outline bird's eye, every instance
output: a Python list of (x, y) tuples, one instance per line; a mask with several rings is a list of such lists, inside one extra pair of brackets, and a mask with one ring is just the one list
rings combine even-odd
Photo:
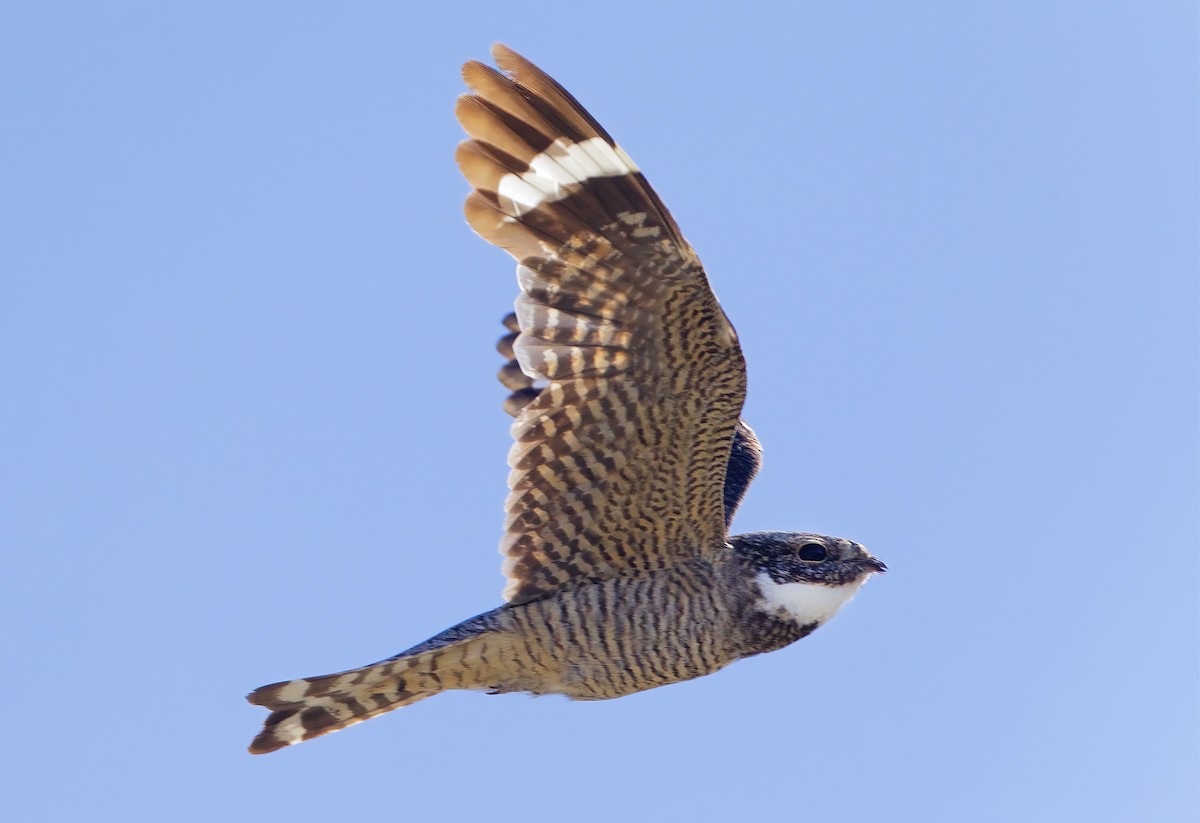
[(799, 548), (798, 555), (804, 561), (817, 562), (824, 561), (827, 557), (827, 552), (826, 547), (818, 543), (806, 543)]

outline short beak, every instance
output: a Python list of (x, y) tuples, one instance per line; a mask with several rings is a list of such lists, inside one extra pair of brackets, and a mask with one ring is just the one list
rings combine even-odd
[(869, 557), (867, 560), (867, 565), (876, 573), (884, 573), (888, 570), (886, 564), (874, 557)]

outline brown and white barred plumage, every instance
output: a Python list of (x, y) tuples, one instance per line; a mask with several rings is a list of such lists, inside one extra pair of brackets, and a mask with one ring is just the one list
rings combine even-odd
[[(504, 606), (467, 621), (397, 657), (362, 669), (265, 686), (248, 696), (251, 702), (274, 710), (249, 750), (261, 754), (352, 725), (449, 689), (485, 690), (491, 693), (561, 694), (577, 700), (608, 699), (713, 673), (739, 658), (783, 647), (816, 628), (761, 614), (750, 606), (756, 597), (743, 564), (725, 565), (698, 559), (652, 574), (612, 578), (516, 606)], [(730, 610), (729, 603), (747, 603), (746, 609)]]
[[(739, 416), (745, 393), (745, 368), (736, 334), (715, 299), (698, 259), (632, 160), (571, 96), (543, 72), (502, 45), (492, 51), (503, 74), (474, 61), (464, 65), (463, 76), (474, 93), (461, 97), (455, 113), (471, 138), (460, 145), (455, 159), (473, 188), (464, 208), (474, 231), (516, 257), (521, 294), (497, 349), (509, 360), (499, 377), (511, 393), (504, 407), (514, 416), (503, 553), (507, 603), (385, 661), (348, 672), (263, 686), (248, 699), (273, 711), (249, 749), (257, 754), (334, 731), (451, 688), (563, 694), (575, 699), (606, 699), (710, 673), (741, 657), (775, 649), (807, 634), (832, 612), (825, 594), (795, 613), (788, 598), (762, 600), (767, 590), (790, 585), (792, 556), (804, 540), (839, 541), (818, 536), (765, 534), (728, 538), (728, 523), (759, 463), (759, 444)], [(842, 560), (830, 566), (830, 585), (860, 584), (866, 555), (856, 543), (828, 543)]]
[[(515, 360), (501, 372), (501, 381), (514, 392), (506, 406), (515, 414), (505, 541), (506, 599), (514, 605), (538, 600), (566, 585), (676, 566), (683, 557), (719, 549), (725, 536), (722, 495), (730, 441), (744, 395), (744, 367), (735, 335), (708, 286), (697, 258), (636, 166), (597, 122), (556, 82), (509, 49), (497, 45), (493, 55), (507, 76), (477, 62), (466, 63), (462, 75), (475, 94), (461, 96), (455, 112), (471, 138), (460, 145), (455, 158), (473, 188), (464, 209), (475, 231), (516, 257), (521, 293), (501, 351)], [(264, 751), (351, 724), (449, 687), (539, 691), (535, 681), (514, 687), (514, 673), (488, 672), (491, 683), (469, 681), (472, 656), (496, 654), (497, 638), (406, 657), (349, 673), (262, 687), (249, 700), (275, 710), (251, 750)], [(563, 650), (532, 645), (519, 649), (522, 671), (533, 672), (539, 659), (562, 659)], [(565, 609), (564, 602), (544, 601), (531, 610), (505, 611), (502, 622), (526, 622), (546, 608)], [(723, 655), (702, 654), (706, 671)], [(596, 685), (598, 696), (615, 696), (612, 686)], [(459, 680), (441, 681), (448, 667)]]

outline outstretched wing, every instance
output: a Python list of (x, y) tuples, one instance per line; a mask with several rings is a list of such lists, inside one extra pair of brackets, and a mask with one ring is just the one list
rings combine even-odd
[[(730, 529), (733, 518), (750, 484), (759, 471), (762, 461), (762, 447), (755, 433), (744, 420), (739, 420), (735, 429), (726, 474), (723, 494), (725, 510), (726, 530)], [(522, 409), (536, 398), (543, 388), (522, 371), (513, 350), (513, 346), (519, 334), (519, 326), (515, 312), (511, 312), (501, 319), (507, 333), (498, 340), (496, 347), (506, 362), (497, 375), (501, 384), (510, 391), (504, 402), (504, 411), (516, 418)]]
[(535, 66), (501, 45), (492, 52), (504, 75), (474, 61), (464, 65), (464, 78), (475, 94), (461, 96), (455, 113), (472, 139), (459, 145), (457, 163), (474, 189), (464, 208), (474, 230), (518, 259), (517, 335), (511, 347), (522, 372), (546, 387), (517, 386), (531, 390), (513, 425), (506, 532), (501, 548), (509, 581), (504, 594), (512, 603), (535, 599), (567, 584), (666, 567), (694, 555), (723, 550), (726, 516), (724, 490), (734, 433), (745, 392), (745, 370), (737, 337), (712, 292), (697, 257), (637, 167), (575, 99)]

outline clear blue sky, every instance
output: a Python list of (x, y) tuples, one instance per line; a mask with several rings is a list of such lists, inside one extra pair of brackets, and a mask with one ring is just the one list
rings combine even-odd
[[(669, 4), (131, 3), (9, 3), (0, 15), (0, 361), (0, 501), (4, 818), (16, 821), (412, 820), (1193, 821), (1197, 806), (1197, 219), (1197, 17), (1194, 3), (928, 2)], [(642, 166), (701, 255), (744, 344), (752, 380), (745, 414), (765, 441), (767, 462), (735, 526), (821, 531), (859, 539), (893, 567), (827, 627), (795, 646), (693, 682), (600, 704), (454, 693), (268, 758), (244, 753), (264, 714), (241, 699), (255, 685), (372, 662), (497, 603), (507, 427), (493, 344), (516, 289), (510, 260), (469, 233), (459, 209), (467, 190), (453, 163), (459, 64), (502, 40), (528, 55), (574, 91)]]

